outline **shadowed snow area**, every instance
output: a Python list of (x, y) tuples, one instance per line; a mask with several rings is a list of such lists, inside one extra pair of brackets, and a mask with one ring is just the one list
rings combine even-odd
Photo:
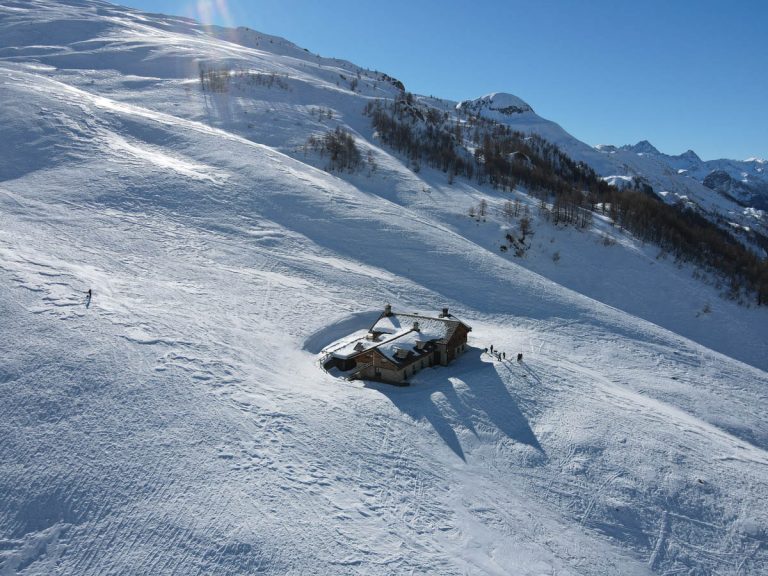
[[(499, 214), (509, 196), (427, 169), (414, 174), (405, 160), (381, 147), (362, 111), (366, 101), (399, 93), (392, 81), (343, 61), (320, 58), (283, 40), (244, 30), (205, 29), (183, 19), (148, 15), (93, 0), (0, 2), (0, 495), (0, 574), (580, 574), (760, 574), (768, 570), (767, 310), (743, 307), (719, 297), (717, 288), (691, 277), (693, 269), (667, 261), (599, 219), (591, 230), (558, 229), (535, 217), (535, 201), (516, 191), (534, 218), (535, 239), (525, 259), (498, 250), (510, 226)], [(435, 315), (444, 305), (472, 326), (468, 351), (450, 366), (420, 371), (408, 388), (337, 379), (321, 370), (318, 354), (327, 344), (370, 325), (387, 301), (396, 309)], [(375, 171), (325, 173), (326, 160), (303, 148), (307, 138), (344, 125), (375, 160)], [(228, 93), (202, 91), (198, 63), (217, 62), (279, 78), (279, 83), (232, 84)], [(466, 215), (483, 198), (491, 208), (484, 223)], [(504, 362), (482, 351), (491, 345), (508, 356)]]

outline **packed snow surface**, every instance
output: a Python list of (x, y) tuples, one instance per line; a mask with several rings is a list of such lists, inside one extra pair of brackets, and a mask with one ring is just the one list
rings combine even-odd
[[(580, 574), (764, 574), (768, 569), (767, 313), (722, 299), (715, 279), (693, 279), (694, 269), (663, 257), (599, 219), (586, 231), (556, 228), (536, 215), (536, 203), (521, 190), (514, 193), (535, 224), (525, 258), (498, 249), (519, 224), (501, 214), (508, 197), (423, 167), (418, 174), (380, 145), (360, 111), (369, 99), (397, 95), (393, 79), (338, 60), (320, 58), (282, 40), (244, 29), (207, 29), (183, 19), (147, 14), (92, 0), (0, 2), (0, 495), (0, 574)], [(407, 389), (335, 379), (320, 368), (318, 354), (325, 345), (370, 326), (387, 301), (395, 308), (435, 315), (444, 305), (472, 326), (468, 351), (450, 366), (423, 370)], [(302, 147), (308, 137), (344, 125), (376, 163), (355, 174), (328, 174), (324, 159)], [(198, 65), (230, 65), (235, 72), (227, 92), (201, 91)], [(489, 206), (487, 218), (470, 218), (466, 211), (484, 198)], [(481, 351), (491, 345), (523, 362), (502, 361)]]

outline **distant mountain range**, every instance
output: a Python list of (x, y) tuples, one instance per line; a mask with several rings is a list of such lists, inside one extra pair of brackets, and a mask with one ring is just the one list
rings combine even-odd
[(608, 145), (599, 145), (594, 147), (601, 152), (612, 155), (629, 165), (639, 155), (651, 156), (676, 171), (679, 176), (693, 179), (707, 187), (745, 206), (763, 210), (768, 209), (768, 165), (765, 159), (751, 158), (743, 161), (724, 159), (704, 161), (691, 149), (679, 155), (669, 155), (661, 152), (645, 139), (634, 145), (626, 145), (619, 147)]
[(677, 156), (662, 153), (647, 140), (625, 146), (601, 145), (593, 147), (575, 138), (559, 125), (536, 114), (531, 106), (516, 96), (503, 93), (495, 93), (473, 100), (463, 101), (457, 105), (458, 109), (472, 111), (521, 131), (537, 134), (555, 144), (575, 160), (586, 163), (609, 182), (619, 186), (637, 180), (650, 184), (656, 194), (672, 204), (683, 202), (735, 233), (754, 246), (764, 250), (768, 233), (765, 211), (768, 207), (768, 162), (762, 159), (753, 158), (743, 161), (725, 159), (704, 161), (691, 149)]

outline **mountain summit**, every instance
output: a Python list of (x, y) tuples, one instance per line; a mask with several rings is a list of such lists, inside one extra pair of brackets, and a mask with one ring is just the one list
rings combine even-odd
[(654, 147), (648, 140), (643, 140), (634, 145), (625, 145), (620, 147), (621, 150), (623, 150), (639, 154), (652, 154), (656, 155), (660, 154), (659, 150)]
[(500, 117), (507, 117), (533, 111), (532, 107), (518, 97), (507, 93), (498, 92), (486, 95), (482, 97), (472, 100), (465, 100), (456, 105), (457, 110), (465, 112), (470, 112), (481, 115), (490, 119), (496, 119)]

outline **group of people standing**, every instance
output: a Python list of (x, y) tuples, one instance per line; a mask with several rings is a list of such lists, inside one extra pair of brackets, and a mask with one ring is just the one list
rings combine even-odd
[[(500, 361), (506, 361), (506, 353), (498, 350), (494, 350), (492, 343), (489, 348), (485, 348), (484, 352), (490, 354)], [(523, 354), (518, 352), (517, 357), (517, 361), (522, 363), (523, 358)]]

